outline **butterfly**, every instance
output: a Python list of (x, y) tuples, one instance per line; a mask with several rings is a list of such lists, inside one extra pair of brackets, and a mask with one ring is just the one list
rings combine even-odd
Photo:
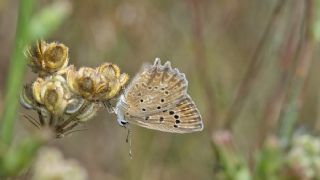
[(162, 66), (160, 59), (156, 58), (153, 65), (148, 64), (144, 65), (138, 74), (136, 75), (120, 97), (116, 105), (115, 112), (117, 115), (117, 121), (121, 126), (125, 126), (129, 123), (135, 124), (150, 129), (174, 133), (189, 133), (203, 130), (203, 122), (200, 113), (195, 104), (187, 92), (188, 82), (184, 74), (180, 72), (177, 68), (172, 68), (169, 60)]

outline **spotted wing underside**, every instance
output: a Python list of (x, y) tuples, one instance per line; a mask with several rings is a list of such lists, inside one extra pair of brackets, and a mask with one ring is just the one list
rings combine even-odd
[(182, 133), (193, 132), (202, 130), (203, 126), (201, 116), (195, 104), (187, 93), (187, 89), (188, 83), (183, 73), (180, 73), (178, 69), (172, 69), (169, 61), (162, 65), (159, 59), (155, 59), (154, 65), (146, 65), (136, 76), (125, 92), (119, 107), (125, 119), (130, 123), (136, 124), (148, 128), (167, 132)]

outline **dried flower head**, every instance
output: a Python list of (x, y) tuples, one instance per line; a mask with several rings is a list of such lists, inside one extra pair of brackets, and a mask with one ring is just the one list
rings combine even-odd
[(39, 73), (40, 76), (45, 76), (45, 75), (54, 73), (58, 71), (67, 67), (69, 59), (68, 56), (68, 48), (63, 44), (54, 42), (50, 43), (46, 43), (45, 41), (39, 40), (34, 47), (29, 48), (27, 51), (28, 63), (29, 65), (35, 73)]
[(59, 75), (49, 76), (44, 79), (39, 77), (33, 84), (25, 86), (20, 96), (20, 101), (23, 106), (27, 109), (32, 109), (37, 111), (39, 118), (40, 119), (36, 120), (29, 116), (25, 116), (31, 123), (39, 128), (45, 127), (49, 127), (55, 134), (57, 138), (61, 138), (70, 133), (78, 130), (73, 130), (79, 124), (85, 122), (89, 120), (96, 115), (97, 110), (100, 108), (100, 104), (94, 102), (90, 102), (78, 96), (73, 95), (68, 86), (66, 81), (63, 76)]
[(117, 65), (109, 63), (105, 63), (101, 65), (102, 66), (97, 67), (97, 71), (102, 74), (103, 74), (103, 76), (107, 79), (116, 79), (120, 77), (121, 73), (120, 74), (120, 69)]
[(71, 132), (78, 131), (73, 129), (79, 124), (88, 121), (96, 114), (102, 103), (108, 107), (111, 106), (109, 100), (117, 96), (128, 80), (128, 75), (120, 72), (120, 68), (116, 64), (105, 63), (97, 68), (82, 67), (77, 71), (73, 65), (68, 65), (68, 48), (64, 45), (60, 43), (47, 43), (44, 41), (38, 41), (34, 47), (28, 49), (27, 54), (28, 58), (28, 62), (33, 71), (39, 76), (34, 82), (26, 85), (23, 89), (20, 96), (20, 101), (23, 107), (37, 111), (38, 116), (37, 120), (29, 116), (25, 116), (30, 122), (39, 128), (45, 127), (53, 130), (57, 138), (63, 137)]
[(109, 82), (109, 90), (106, 94), (104, 98), (106, 100), (112, 99), (113, 98), (117, 95), (118, 95), (121, 90), (126, 84), (127, 83), (129, 78), (127, 74), (123, 73), (121, 75), (120, 69), (117, 65), (108, 63), (105, 63), (103, 64), (97, 68), (98, 73), (102, 75), (105, 80), (105, 81)]
[(65, 159), (62, 154), (58, 149), (46, 147), (40, 150), (34, 166), (32, 180), (72, 180), (84, 180), (88, 179), (87, 171), (80, 165), (77, 161), (69, 159)]
[(95, 69), (87, 67), (83, 67), (76, 71), (74, 66), (70, 66), (67, 72), (67, 81), (71, 90), (75, 93), (90, 101), (102, 101), (109, 100), (115, 97), (119, 93), (123, 86), (127, 83), (128, 79), (128, 74), (120, 74), (120, 70), (119, 67), (113, 64), (106, 63), (101, 66)]
[(74, 66), (72, 66), (68, 69), (67, 74), (67, 81), (70, 88), (72, 92), (79, 95), (88, 100), (92, 101), (96, 101), (103, 97), (108, 91), (108, 82), (104, 81), (103, 77), (94, 69), (87, 67), (83, 67), (79, 69), (79, 71), (75, 70)]
[(33, 83), (32, 88), (32, 93), (35, 100), (40, 104), (44, 105), (47, 109), (49, 111), (53, 114), (58, 116), (62, 115), (67, 105), (70, 98), (70, 93), (67, 86), (65, 79), (61, 76), (59, 75), (55, 75), (57, 76), (51, 76), (45, 79), (39, 78)]

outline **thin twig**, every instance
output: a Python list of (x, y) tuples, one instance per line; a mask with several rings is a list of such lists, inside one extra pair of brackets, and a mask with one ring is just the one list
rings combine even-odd
[(304, 6), (300, 6), (303, 1), (298, 1), (293, 2), (293, 7), (290, 21), (287, 25), (288, 39), (283, 45), (282, 49), (283, 49), (282, 53), (279, 59), (279, 66), (281, 70), (280, 77), (268, 99), (267, 104), (260, 122), (256, 143), (256, 148), (260, 148), (268, 134), (276, 125), (279, 118), (280, 114), (285, 98), (286, 92), (290, 78), (292, 74), (290, 71), (294, 62), (296, 54), (300, 50), (302, 41), (304, 36), (302, 35), (304, 22)]
[(259, 71), (261, 67), (262, 62), (262, 58), (260, 58), (260, 56), (269, 37), (274, 27), (281, 12), (284, 7), (284, 5), (287, 0), (279, 0), (275, 7), (273, 12), (268, 22), (260, 40), (252, 56), (251, 61), (246, 72), (244, 77), (238, 88), (236, 96), (231, 105), (225, 121), (225, 129), (230, 129), (235, 119), (241, 111), (243, 107), (241, 103), (246, 99), (252, 88), (251, 87), (253, 83), (256, 78)]
[(280, 134), (281, 140), (285, 143), (289, 142), (291, 138), (293, 131), (294, 126), (297, 119), (299, 109), (299, 105), (302, 101), (301, 96), (302, 89), (308, 74), (312, 60), (313, 51), (315, 47), (315, 40), (313, 37), (313, 33), (312, 29), (314, 21), (314, 0), (307, 0), (303, 2), (305, 2), (306, 6), (305, 14), (306, 20), (304, 35), (305, 37), (302, 43), (302, 47), (297, 57), (297, 63), (293, 78), (291, 82), (290, 90), (287, 103), (287, 107), (282, 113), (282, 123), (280, 127)]
[(28, 114), (22, 114), (22, 113), (20, 114), (26, 118), (32, 119), (34, 123), (38, 124), (36, 125), (40, 127), (42, 126), (39, 124), (39, 123), (35, 118)]
[[(192, 11), (192, 26), (191, 26), (193, 34), (194, 54), (195, 55), (194, 60), (197, 65), (196, 66), (198, 74), (202, 76), (199, 79), (201, 84), (204, 89), (206, 97), (207, 117), (212, 118), (216, 116), (216, 112), (214, 90), (210, 81), (211, 78), (208, 73), (207, 67), (208, 65), (207, 60), (205, 56), (205, 48), (203, 36), (203, 27), (202, 20), (200, 12), (201, 12), (201, 1), (197, 0), (188, 0), (189, 3)], [(207, 123), (211, 123), (214, 121), (210, 121)]]
[(41, 126), (44, 126), (45, 122), (43, 118), (43, 115), (42, 115), (40, 110), (37, 110), (37, 112), (39, 120)]
[(64, 135), (66, 136), (72, 133), (77, 132), (86, 131), (90, 129), (87, 128), (85, 129), (78, 129), (66, 132)]
[(24, 117), (32, 124), (39, 129), (40, 129), (40, 127), (33, 118), (30, 118), (30, 116), (24, 115), (22, 116)]

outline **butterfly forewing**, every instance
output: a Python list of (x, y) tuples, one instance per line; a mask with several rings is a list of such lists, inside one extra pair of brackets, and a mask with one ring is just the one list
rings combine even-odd
[(184, 74), (179, 72), (177, 69), (172, 69), (170, 64), (168, 61), (163, 67), (160, 63), (160, 61), (156, 61), (153, 66), (145, 66), (142, 70), (142, 72), (137, 75), (132, 82), (132, 83), (128, 88), (124, 95), (125, 97), (125, 103), (129, 106), (126, 106), (126, 112), (132, 115), (147, 114), (151, 114), (162, 111), (169, 108), (173, 107), (186, 93), (188, 83), (186, 79)]

